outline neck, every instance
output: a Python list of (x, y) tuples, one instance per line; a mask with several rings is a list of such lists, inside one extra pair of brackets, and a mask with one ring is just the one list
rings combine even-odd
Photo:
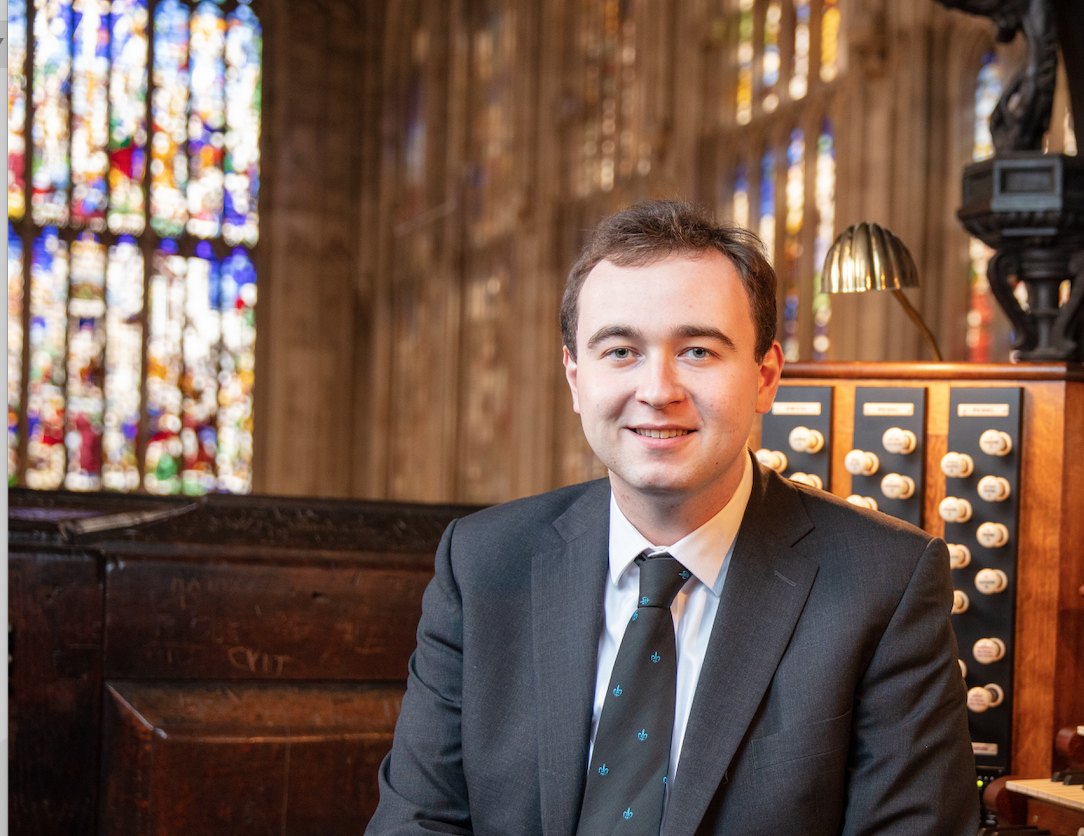
[(744, 471), (738, 470), (737, 478), (707, 496), (691, 496), (664, 494), (649, 494), (628, 490), (611, 477), (611, 488), (618, 506), (631, 524), (654, 546), (671, 546), (707, 522), (726, 506), (736, 491)]

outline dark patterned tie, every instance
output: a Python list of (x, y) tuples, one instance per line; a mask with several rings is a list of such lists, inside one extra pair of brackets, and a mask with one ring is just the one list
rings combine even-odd
[(670, 606), (690, 573), (672, 556), (664, 553), (640, 559), (639, 602), (621, 640), (599, 722), (576, 836), (600, 836), (610, 834), (659, 836), (674, 721), (677, 659), (674, 628)]

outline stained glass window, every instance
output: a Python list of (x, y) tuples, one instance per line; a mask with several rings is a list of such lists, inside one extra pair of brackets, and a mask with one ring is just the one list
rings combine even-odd
[(774, 149), (768, 148), (762, 157), (760, 171), (760, 207), (758, 229), (758, 233), (765, 247), (766, 253), (769, 261), (774, 260), (774, 248), (776, 227), (775, 212), (775, 181), (776, 155)]
[(762, 57), (762, 106), (765, 112), (769, 113), (774, 111), (781, 102), (776, 88), (780, 77), (781, 58), (779, 41), (782, 15), (782, 10), (780, 2), (771, 2), (767, 7), (764, 20), (764, 47)]
[(18, 436), (20, 409), (22, 402), (23, 314), (23, 251), (21, 242), (9, 223), (8, 236), (8, 318), (7, 341), (8, 433), (7, 437), (9, 485), (13, 483), (18, 470)]
[(805, 145), (804, 134), (801, 129), (795, 129), (791, 134), (787, 153), (785, 236), (781, 275), (786, 289), (783, 340), (784, 357), (790, 362), (797, 361), (799, 356), (798, 323), (799, 281), (799, 260), (801, 253), (800, 237), (804, 221), (805, 185)]
[[(736, 111), (723, 112), (721, 122), (727, 126), (721, 157), (729, 162), (720, 170), (732, 172), (732, 191), (721, 194), (720, 205), (729, 208), (732, 222), (757, 230), (780, 278), (781, 339), (786, 359), (827, 359), (829, 355), (830, 297), (819, 292), (819, 281), (825, 255), (835, 236), (835, 138), (829, 118), (840, 69), (838, 46), (841, 0), (731, 0), (733, 42), (729, 65), (736, 76)], [(729, 149), (759, 145), (765, 136), (770, 138), (757, 165), (729, 157)]]
[[(259, 236), (259, 152), (262, 83), (260, 22), (246, 0), (32, 0), (10, 0), (11, 66), (9, 81), (8, 484), (33, 487), (166, 493), (252, 490), (256, 279), (253, 251)], [(32, 99), (28, 104), (26, 74), (32, 74)], [(25, 212), (27, 182), (31, 212)]]
[(789, 84), (789, 90), (791, 98), (796, 100), (804, 97), (808, 89), (808, 81), (810, 61), (810, 0), (797, 0), (795, 8), (795, 22), (791, 80)]
[(814, 241), (813, 314), (814, 327), (813, 348), (813, 360), (827, 360), (830, 345), (829, 326), (831, 318), (831, 298), (829, 294), (820, 292), (821, 273), (827, 253), (834, 239), (835, 201), (835, 158), (833, 125), (826, 119), (818, 139), (815, 178), (815, 203), (817, 214), (816, 236)]
[(24, 216), (26, 199), (25, 162), (26, 154), (26, 79), (25, 68), (27, 53), (27, 33), (26, 0), (8, 0), (8, 110), (9, 118), (8, 147), (8, 215), (11, 220), (19, 220)]
[(839, 38), (841, 19), (839, 4), (839, 0), (822, 0), (821, 23), (821, 41), (820, 76), (823, 81), (828, 82), (834, 80), (839, 72)]
[(732, 213), (732, 219), (735, 224), (745, 228), (749, 227), (750, 208), (749, 203), (749, 187), (748, 166), (743, 163), (738, 166), (736, 171)]
[(754, 0), (740, 0), (739, 33), (739, 40), (737, 52), (738, 62), (737, 103), (736, 121), (741, 125), (751, 122), (752, 114), (754, 52), (754, 15)]
[[(969, 282), (970, 288), (966, 340), (969, 362), (990, 362), (992, 358), (991, 328), (994, 318), (994, 307), (988, 279), (987, 268), (994, 251), (977, 238), (971, 238), (969, 245), (970, 268)], [(1001, 66), (996, 56), (993, 52), (984, 54), (976, 82), (973, 151), (973, 159), (977, 161), (989, 158), (995, 152), (989, 125), (990, 117), (1001, 95)]]

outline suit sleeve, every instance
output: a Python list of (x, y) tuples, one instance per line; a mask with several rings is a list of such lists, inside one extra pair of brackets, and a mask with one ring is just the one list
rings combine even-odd
[(957, 645), (949, 620), (952, 584), (945, 541), (936, 538), (928, 544), (858, 686), (855, 696), (846, 811), (842, 832), (845, 836), (900, 836), (904, 834), (936, 834), (940, 836), (974, 836), (979, 824), (975, 766), (967, 726), (965, 688), (957, 661)]
[(443, 534), (435, 559), (435, 575), (425, 591), (415, 653), (410, 658), (407, 686), (395, 731), (393, 748), (381, 765), (378, 776), (380, 798), (378, 807), (366, 831), (367, 836), (427, 833), (471, 834), (471, 825), (466, 782), (463, 769), (461, 727), (463, 653), (462, 648), (462, 598), (451, 567), (451, 546), (455, 522)]

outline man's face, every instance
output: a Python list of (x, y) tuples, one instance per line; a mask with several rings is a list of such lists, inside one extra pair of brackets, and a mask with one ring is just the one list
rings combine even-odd
[(713, 514), (725, 505), (740, 481), (744, 468), (745, 445), (755, 413), (769, 410), (782, 367), (782, 352), (776, 342), (759, 364), (754, 357), (756, 334), (748, 298), (732, 262), (713, 249), (697, 258), (675, 256), (641, 267), (620, 267), (603, 260), (589, 274), (579, 294), (576, 360), (565, 350), (564, 363), (576, 413), (581, 415), (584, 432), (592, 449), (609, 470), (611, 484), (619, 503), (646, 501), (669, 507), (687, 504)]

